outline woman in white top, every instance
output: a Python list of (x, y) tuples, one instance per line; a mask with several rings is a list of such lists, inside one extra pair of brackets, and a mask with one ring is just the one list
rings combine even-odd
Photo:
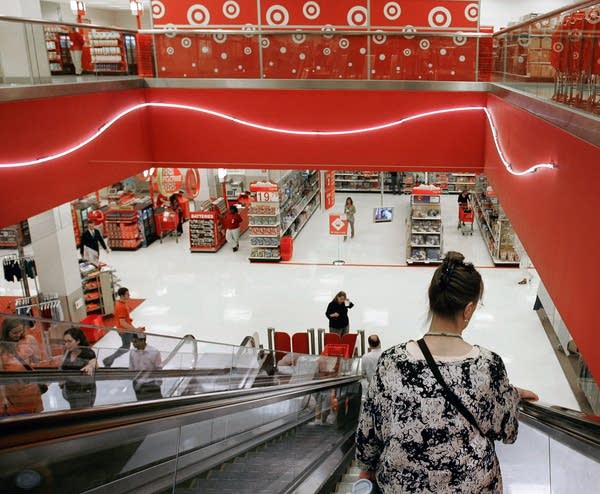
[(429, 288), (429, 300), (432, 317), (430, 328), (422, 340), (406, 342), (386, 351), (381, 355), (364, 404), (356, 437), (357, 457), (362, 470), (361, 477), (376, 481), (383, 493), (502, 494), (502, 480), (494, 446), (496, 440), (511, 443), (516, 440), (518, 429), (517, 406), (520, 399), (537, 400), (535, 393), (510, 385), (501, 357), (489, 350), (466, 342), (461, 338), (483, 293), (483, 283), (480, 275), (472, 264), (465, 263), (462, 254), (449, 251), (442, 265), (435, 272)]
[[(355, 221), (356, 207), (354, 206), (352, 198), (348, 197), (346, 200), (344, 208), (344, 214), (345, 214), (349, 224), (351, 232), (351, 238), (354, 238), (355, 232)], [(345, 235), (344, 240), (348, 239)]]

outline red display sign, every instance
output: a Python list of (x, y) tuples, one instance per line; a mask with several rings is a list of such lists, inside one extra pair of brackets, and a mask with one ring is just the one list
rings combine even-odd
[(257, 182), (250, 185), (250, 191), (255, 194), (256, 199), (254, 200), (257, 202), (270, 202), (279, 203), (279, 190), (277, 184), (270, 182)]
[(329, 214), (329, 234), (336, 236), (346, 236), (348, 231), (348, 221), (344, 215), (340, 214)]
[(199, 194), (201, 185), (200, 176), (198, 170), (193, 168), (191, 168), (186, 171), (185, 182), (185, 190), (186, 196), (190, 199), (196, 198)]
[(181, 171), (177, 168), (159, 168), (157, 171), (157, 183), (159, 191), (162, 195), (168, 197), (174, 193), (178, 192), (181, 188), (183, 184), (183, 177)]
[(325, 206), (325, 210), (331, 209), (335, 204), (335, 171), (326, 171), (325, 174), (325, 202), (324, 200)]

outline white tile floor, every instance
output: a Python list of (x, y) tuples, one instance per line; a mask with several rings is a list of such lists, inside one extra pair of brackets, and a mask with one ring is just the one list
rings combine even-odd
[[(292, 264), (252, 264), (248, 262), (249, 242), (246, 234), (242, 239), (240, 251), (234, 254), (226, 245), (218, 254), (190, 253), (187, 239), (178, 243), (172, 238), (135, 252), (114, 252), (104, 257), (118, 272), (123, 284), (129, 288), (133, 297), (147, 299), (133, 314), (134, 323), (146, 326), (149, 332), (180, 336), (190, 333), (203, 340), (239, 344), (244, 336), (257, 331), (266, 344), (266, 327), (273, 327), (290, 332), (326, 326), (325, 307), (338, 290), (346, 290), (356, 306), (351, 312), (351, 327), (364, 329), (369, 334), (378, 332), (386, 348), (424, 333), (427, 323), (427, 287), (433, 272), (431, 267), (406, 267), (406, 214), (408, 210), (408, 196), (385, 196), (385, 205), (395, 206), (394, 222), (387, 224), (373, 224), (372, 208), (380, 203), (379, 195), (357, 193), (354, 197), (358, 212), (356, 219), (357, 235), (342, 245), (342, 258), (349, 263), (345, 266), (332, 266), (331, 262), (338, 257), (338, 240), (327, 235), (327, 213), (317, 212), (297, 238)], [(480, 268), (485, 282), (484, 306), (478, 310), (466, 335), (468, 340), (494, 350), (504, 358), (512, 382), (536, 390), (543, 401), (576, 409), (577, 404), (535, 312), (532, 308), (537, 290), (537, 277), (531, 285), (517, 285), (524, 273), (518, 269), (494, 269), (482, 239), (476, 230), (474, 235), (463, 237), (456, 230), (456, 196), (443, 197), (443, 217), (445, 228), (444, 250), (459, 250)], [(0, 285), (0, 295), (14, 293), (16, 286)], [(338, 195), (337, 201), (340, 209), (346, 195)]]

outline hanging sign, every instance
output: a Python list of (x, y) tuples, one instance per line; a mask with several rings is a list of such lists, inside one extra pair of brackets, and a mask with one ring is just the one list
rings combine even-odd
[(324, 202), (325, 206), (325, 210), (330, 210), (335, 204), (335, 171), (326, 171), (325, 174), (325, 200)]
[(198, 170), (194, 168), (191, 168), (186, 171), (185, 180), (185, 192), (186, 196), (190, 199), (195, 199), (199, 195), (200, 191), (201, 184), (200, 177)]
[(339, 214), (329, 214), (329, 234), (336, 236), (346, 236), (348, 231), (348, 221), (345, 215)]
[(157, 183), (160, 194), (161, 194), (167, 197), (179, 191), (183, 184), (183, 177), (181, 171), (177, 168), (157, 168)]
[(277, 184), (270, 182), (258, 182), (250, 184), (250, 191), (255, 194), (256, 202), (270, 202), (279, 203), (279, 190)]

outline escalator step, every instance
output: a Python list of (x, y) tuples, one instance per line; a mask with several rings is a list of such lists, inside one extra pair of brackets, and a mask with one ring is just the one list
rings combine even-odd
[(344, 494), (352, 492), (352, 488), (354, 484), (354, 482), (339, 482), (337, 488), (336, 493), (344, 493)]

